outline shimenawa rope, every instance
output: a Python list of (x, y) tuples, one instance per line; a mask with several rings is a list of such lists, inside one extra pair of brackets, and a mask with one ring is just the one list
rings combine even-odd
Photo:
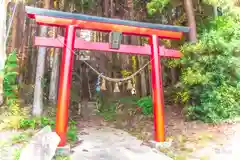
[[(139, 69), (131, 75), (127, 77), (123, 78), (113, 78), (105, 76), (101, 73), (98, 71), (93, 67), (86, 61), (84, 60), (80, 60), (83, 62), (90, 68), (99, 76), (104, 79), (112, 82), (120, 82), (127, 81), (134, 78), (134, 76), (135, 76), (139, 73), (153, 61), (155, 57), (154, 57)], [(62, 43), (62, 42), (57, 36), (57, 40), (62, 44), (69, 50), (75, 54), (76, 55), (78, 54), (76, 53), (72, 50), (65, 45), (67, 44)], [(165, 55), (165, 52), (164, 53)]]

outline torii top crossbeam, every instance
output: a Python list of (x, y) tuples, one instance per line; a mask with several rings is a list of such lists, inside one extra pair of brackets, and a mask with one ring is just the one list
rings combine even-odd
[(49, 10), (40, 8), (36, 8), (27, 6), (26, 8), (26, 12), (29, 17), (37, 20), (35, 21), (40, 24), (55, 26), (61, 26), (74, 25), (82, 29), (86, 29), (104, 31), (110, 32), (115, 31), (121, 32), (127, 34), (133, 34), (143, 36), (147, 36), (156, 35), (160, 38), (175, 39), (179, 40), (182, 36), (184, 32), (189, 32), (189, 27), (176, 26), (157, 24), (148, 23), (133, 21), (108, 18), (93, 16), (81, 14), (71, 13), (59, 11)]

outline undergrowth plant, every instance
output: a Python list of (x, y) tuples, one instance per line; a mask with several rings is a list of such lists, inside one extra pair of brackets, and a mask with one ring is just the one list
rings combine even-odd
[(148, 97), (144, 97), (140, 99), (136, 102), (139, 107), (140, 107), (143, 114), (146, 115), (152, 115), (153, 111), (153, 106), (152, 99), (149, 95)]
[(103, 120), (110, 121), (108, 120), (113, 120), (116, 114), (116, 104), (114, 103), (107, 103), (106, 105), (106, 102), (104, 107), (101, 107), (104, 109), (99, 110), (98, 113), (100, 115), (105, 119)]
[(17, 148), (19, 149), (15, 149), (14, 152), (13, 156), (14, 158), (12, 159), (16, 160), (19, 160), (20, 159), (21, 151), (22, 153), (22, 148)]
[[(55, 128), (55, 121), (47, 117), (38, 117), (34, 118), (25, 118), (20, 120), (19, 129), (25, 129), (23, 130), (30, 129), (37, 129), (42, 128), (48, 125), (53, 129)], [(71, 120), (70, 122), (69, 120), (69, 125), (67, 133), (67, 138), (70, 143), (73, 143), (77, 141), (77, 124), (76, 122)]]
[(0, 73), (3, 77), (3, 93), (5, 101), (4, 105), (0, 108), (2, 110), (1, 113), (2, 118), (0, 124), (0, 130), (5, 129), (10, 129), (8, 128), (16, 129), (18, 128), (20, 120), (24, 117), (25, 117), (27, 112), (28, 112), (26, 108), (21, 108), (20, 105), (20, 101), (18, 97), (18, 85), (17, 81), (18, 71), (18, 65), (17, 60), (16, 51), (14, 51), (9, 54), (8, 55), (5, 64), (4, 68)]
[(16, 51), (14, 51), (8, 55), (7, 58), (4, 69), (4, 79), (3, 84), (4, 96), (7, 102), (9, 100), (13, 100), (17, 99), (18, 94), (17, 79), (18, 72), (17, 71), (18, 66), (17, 64), (17, 60)]
[(188, 119), (195, 120), (200, 120), (206, 122), (213, 122), (215, 123), (225, 119), (229, 119), (240, 115), (240, 57), (240, 28), (239, 21), (231, 17), (223, 16), (211, 21), (203, 27), (206, 28), (200, 34), (198, 44), (187, 44), (182, 47), (183, 56), (180, 60), (176, 60), (176, 64), (181, 66), (181, 73), (180, 82), (175, 86), (178, 90), (176, 95), (178, 101), (185, 104), (185, 113)]
[(40, 117), (42, 118), (35, 117), (37, 118), (25, 118), (20, 120), (20, 123), (19, 128), (22, 129), (35, 129), (42, 128), (48, 125), (53, 129), (55, 126), (55, 121), (51, 120), (52, 119), (45, 117)]
[(8, 112), (12, 115), (17, 115), (21, 114), (20, 107), (18, 99), (18, 87), (17, 82), (18, 68), (16, 52), (15, 50), (8, 55), (6, 60), (5, 65), (3, 72), (3, 89), (5, 101), (5, 103), (8, 107)]

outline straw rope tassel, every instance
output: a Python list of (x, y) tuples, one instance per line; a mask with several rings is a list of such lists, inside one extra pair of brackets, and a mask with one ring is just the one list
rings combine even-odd
[(118, 83), (115, 83), (114, 92), (120, 92), (119, 85), (118, 87)]
[(131, 94), (134, 95), (136, 95), (135, 83), (134, 85), (133, 83), (133, 86), (131, 90)]
[(102, 79), (101, 90), (107, 90), (106, 87), (106, 83), (105, 79)]
[(128, 90), (132, 90), (133, 87), (132, 84), (131, 80), (128, 80), (127, 89)]

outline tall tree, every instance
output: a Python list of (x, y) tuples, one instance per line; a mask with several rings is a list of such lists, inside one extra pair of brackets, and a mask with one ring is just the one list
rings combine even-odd
[[(38, 52), (37, 63), (36, 75), (35, 79), (34, 96), (33, 107), (32, 114), (35, 116), (39, 116), (42, 114), (43, 110), (43, 81), (45, 68), (45, 64), (46, 54), (47, 50), (46, 47), (40, 47)], [(48, 30), (47, 26), (41, 26), (40, 31), (40, 36), (44, 37), (47, 36), (47, 32)], [(44, 8), (49, 9), (51, 4), (51, 0), (44, 0)]]
[[(49, 92), (49, 100), (51, 104), (56, 104), (57, 100), (58, 86), (59, 70), (59, 64), (60, 60), (59, 58), (60, 52), (60, 48), (56, 48), (54, 49), (53, 50), (52, 61), (53, 61), (52, 63), (51, 72), (51, 76)], [(54, 27), (54, 32), (58, 32), (60, 31), (55, 28)]]
[(11, 39), (11, 48), (12, 50), (16, 50), (17, 54), (20, 50), (20, 46), (22, 42), (20, 41), (22, 41), (23, 33), (22, 34), (24, 23), (24, 18), (20, 17), (23, 16), (22, 13), (22, 12), (24, 9), (23, 2), (19, 1), (21, 2), (15, 2), (17, 3), (16, 10), (15, 14), (13, 18), (12, 28)]
[[(26, 68), (27, 50), (26, 48), (29, 36), (28, 37), (29, 29), (29, 22), (30, 22), (25, 15), (25, 12), (24, 3), (20, 3), (19, 10), (18, 19), (21, 19), (20, 23), (21, 27), (20, 33), (20, 38), (19, 37), (20, 43), (19, 48), (20, 46), (19, 52), (20, 54), (18, 63), (19, 65), (19, 81), (18, 79), (19, 84), (24, 82), (24, 76), (26, 73)], [(23, 40), (20, 39), (23, 37)], [(21, 86), (20, 88), (22, 88)], [(23, 17), (25, 18), (22, 18)]]
[(4, 66), (6, 58), (6, 48), (5, 44), (6, 38), (6, 28), (7, 12), (7, 8), (8, 2), (7, 0), (3, 0), (2, 3), (0, 3), (0, 34), (1, 43), (0, 44), (0, 105), (2, 104), (4, 99), (3, 96), (3, 72), (1, 72), (4, 68)]
[[(59, 64), (60, 60), (59, 58), (60, 52), (60, 48), (57, 48), (53, 49), (54, 54), (52, 56), (52, 61), (53, 61), (52, 65), (51, 76), (49, 92), (49, 100), (51, 104), (56, 104), (57, 100), (58, 86), (59, 70)], [(60, 30), (55, 27), (53, 29), (53, 36), (57, 37), (57, 36), (60, 32)], [(56, 0), (53, 6), (54, 9), (60, 9), (59, 4), (60, 2), (57, 0)]]
[(196, 24), (195, 16), (193, 6), (192, 0), (184, 0), (184, 4), (185, 10), (187, 17), (188, 21), (188, 25), (190, 29), (189, 36), (189, 40), (194, 43), (197, 41), (197, 37)]

